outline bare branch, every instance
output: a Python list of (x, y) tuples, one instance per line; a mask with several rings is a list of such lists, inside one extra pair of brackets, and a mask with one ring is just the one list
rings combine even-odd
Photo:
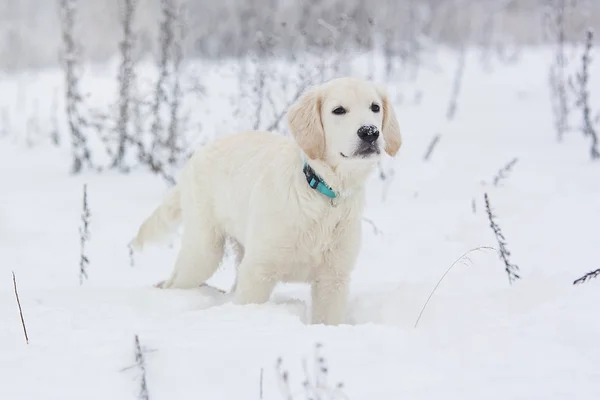
[(23, 330), (26, 343), (28, 345), (29, 341), (25, 323), (21, 305), (18, 293), (16, 279), (14, 271), (13, 270), (12, 275), (14, 291), (16, 299), (18, 306), (21, 322)]
[(581, 284), (586, 282), (592, 279), (594, 279), (600, 276), (600, 269), (598, 269), (587, 273), (573, 282), (573, 285)]

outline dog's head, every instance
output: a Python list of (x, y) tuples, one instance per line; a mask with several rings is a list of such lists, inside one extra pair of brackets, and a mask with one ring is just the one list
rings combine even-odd
[(378, 160), (383, 149), (391, 156), (395, 156), (401, 145), (401, 137), (397, 120), (385, 90), (367, 81), (355, 78), (338, 78), (308, 90), (288, 111), (288, 121), (291, 132), (298, 144), (310, 159), (323, 160), (332, 166), (347, 162), (368, 161)]

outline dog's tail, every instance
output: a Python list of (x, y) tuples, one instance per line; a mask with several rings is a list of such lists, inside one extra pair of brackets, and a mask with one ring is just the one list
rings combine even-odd
[(140, 227), (136, 236), (129, 245), (138, 252), (142, 250), (144, 245), (150, 243), (155, 243), (163, 240), (176, 229), (182, 219), (182, 214), (180, 202), (180, 188), (176, 186), (167, 193), (163, 201), (143, 223)]

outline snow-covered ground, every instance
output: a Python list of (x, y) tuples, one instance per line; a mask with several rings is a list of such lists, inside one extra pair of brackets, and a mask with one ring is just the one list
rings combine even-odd
[[(303, 358), (312, 376), (314, 345), (321, 343), (330, 383), (344, 382), (344, 394), (351, 399), (600, 399), (600, 279), (573, 287), (573, 279), (600, 267), (600, 164), (589, 161), (587, 140), (577, 131), (556, 142), (547, 81), (550, 53), (527, 48), (518, 63), (482, 69), (474, 53), (468, 57), (455, 120), (445, 118), (457, 56), (439, 53), (437, 71), (423, 71), (415, 83), (386, 84), (398, 102), (396, 109), (403, 129), (404, 145), (396, 160), (386, 160), (386, 168), (394, 168), (393, 179), (383, 182), (375, 174), (370, 183), (363, 246), (353, 278), (347, 325), (332, 327), (305, 325), (310, 289), (300, 285), (279, 286), (267, 305), (233, 306), (222, 293), (205, 288), (194, 291), (159, 290), (151, 286), (169, 275), (178, 245), (176, 236), (171, 247), (154, 247), (135, 255), (132, 267), (126, 246), (144, 217), (157, 205), (166, 189), (164, 182), (146, 172), (69, 175), (69, 147), (57, 149), (44, 142), (29, 149), (24, 138), (27, 120), (17, 107), (39, 97), (39, 113), (45, 114), (61, 75), (49, 71), (2, 79), (2, 104), (10, 106), (11, 129), (0, 145), (0, 399), (136, 399), (140, 385), (140, 372), (134, 365), (134, 337), (137, 333), (144, 351), (149, 399), (285, 399), (275, 365), (281, 356), (295, 399), (303, 398)], [(416, 329), (414, 324), (429, 294), (447, 268), (464, 253), (479, 246), (498, 246), (485, 211), (484, 196), (486, 192), (522, 279), (510, 284), (496, 250), (475, 251), (451, 270), (432, 297)], [(222, 128), (230, 112), (227, 88), (236, 84), (223, 79), (206, 78), (207, 94), (201, 103), (205, 135)], [(79, 228), (83, 183), (87, 183), (91, 213), (88, 279), (79, 286)], [(227, 291), (234, 280), (229, 260), (209, 283)], [(10, 272), (15, 272), (30, 343), (25, 345)], [(516, 157), (518, 161), (498, 187), (492, 183), (499, 170)], [(441, 139), (428, 162), (422, 160), (430, 140), (439, 132)], [(100, 92), (112, 84), (97, 71), (93, 82)], [(592, 92), (599, 93), (600, 68), (595, 65)]]

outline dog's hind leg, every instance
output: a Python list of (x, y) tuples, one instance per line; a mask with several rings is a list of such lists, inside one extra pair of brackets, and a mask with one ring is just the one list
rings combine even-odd
[(225, 237), (214, 220), (208, 204), (196, 201), (193, 190), (185, 194), (182, 200), (186, 202), (183, 211), (184, 229), (181, 246), (171, 277), (160, 286), (163, 288), (179, 288), (183, 289), (199, 287), (215, 273), (221, 263), (224, 253)]
[(232, 238), (231, 240), (232, 248), (234, 255), (235, 278), (232, 288), (230, 289), (230, 293), (235, 293), (237, 286), (238, 277), (239, 273), (239, 267), (243, 259), (244, 255), (244, 247), (236, 240)]
[[(224, 238), (220, 236), (213, 230), (202, 227), (188, 225), (184, 229), (181, 248), (178, 255), (172, 275), (162, 286), (162, 288), (180, 288), (182, 289), (199, 287), (215, 273), (219, 266), (224, 252)], [(202, 224), (202, 221), (197, 221), (196, 224)]]

